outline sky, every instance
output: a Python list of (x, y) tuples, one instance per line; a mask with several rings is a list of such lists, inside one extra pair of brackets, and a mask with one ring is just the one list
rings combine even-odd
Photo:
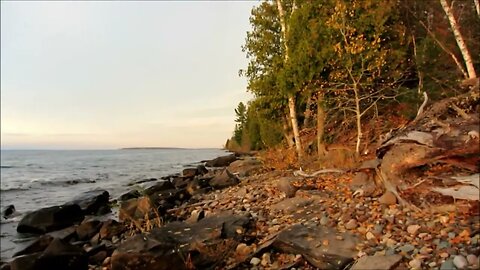
[(52, 2), (1, 1), (1, 149), (113, 149), (125, 147), (221, 147), (233, 132), (235, 115), (234, 110), (240, 101), (246, 102), (252, 97), (246, 90), (247, 80), (237, 74), (240, 69), (245, 68), (248, 62), (241, 48), (250, 29), (249, 18), (252, 7), (258, 5), (258, 1), (152, 1), (138, 2), (120, 1)]

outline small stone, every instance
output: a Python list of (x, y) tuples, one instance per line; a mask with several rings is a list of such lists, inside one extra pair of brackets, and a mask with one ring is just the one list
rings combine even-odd
[(395, 195), (392, 192), (388, 191), (384, 193), (378, 200), (381, 204), (390, 205), (396, 204), (397, 200)]
[(449, 232), (448, 234), (448, 238), (451, 239), (455, 238), (456, 234), (453, 232)]
[(102, 266), (104, 266), (109, 265), (111, 261), (111, 257), (107, 257), (107, 259), (106, 257), (102, 264)]
[(120, 241), (118, 237), (117, 236), (113, 236), (112, 239), (112, 243), (115, 244), (119, 242)]
[(251, 247), (250, 247), (244, 243), (241, 243), (237, 245), (236, 249), (236, 253), (240, 256), (244, 256), (248, 255), (251, 251)]
[(385, 243), (387, 247), (393, 247), (397, 242), (393, 239), (390, 238), (386, 240)]
[(428, 265), (428, 266), (433, 268), (434, 267), (437, 265), (436, 262), (430, 262)]
[(414, 250), (415, 248), (414, 246), (410, 244), (407, 244), (397, 249), (400, 250), (402, 252), (408, 253)]
[(366, 239), (369, 240), (375, 239), (375, 235), (371, 232), (367, 232), (366, 235)]
[(250, 264), (254, 265), (255, 266), (259, 264), (260, 264), (261, 260), (259, 258), (255, 257), (254, 257), (250, 260)]
[(449, 259), (451, 260), (448, 260), (443, 263), (442, 264), (440, 268), (440, 270), (450, 270), (454, 269), (455, 265), (454, 267), (453, 260)]
[(456, 255), (453, 260), (453, 264), (459, 269), (465, 269), (468, 265), (467, 259), (464, 256), (460, 255)]
[(422, 227), (419, 225), (409, 225), (407, 228), (407, 232), (412, 235), (416, 235), (417, 231)]
[(416, 259), (411, 260), (409, 263), (408, 263), (411, 268), (416, 269), (421, 269), (421, 264), (422, 264), (420, 260)]
[(431, 253), (433, 250), (430, 248), (423, 246), (425, 247), (422, 247), (419, 251), (419, 253), (423, 255), (427, 255)]
[(476, 266), (474, 265), (479, 265), (479, 259), (476, 255), (472, 254), (468, 254), (466, 258), (469, 264), (469, 265)]
[(265, 267), (266, 267), (271, 264), (271, 260), (270, 253), (267, 252), (262, 255), (261, 265)]
[(422, 239), (423, 238), (427, 236), (429, 234), (427, 233), (420, 233), (419, 232), (418, 237)]
[(320, 218), (320, 223), (321, 225), (325, 225), (329, 222), (329, 218), (326, 216), (322, 216), (321, 220)]
[(448, 258), (450, 256), (447, 252), (443, 252), (439, 254), (441, 258)]
[(351, 219), (345, 224), (345, 228), (349, 230), (355, 229), (357, 226), (357, 221), (355, 219)]

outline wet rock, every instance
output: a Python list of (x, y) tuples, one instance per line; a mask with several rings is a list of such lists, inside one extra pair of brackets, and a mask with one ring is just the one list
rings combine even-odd
[(188, 178), (192, 178), (197, 175), (197, 168), (187, 168), (182, 171), (182, 176)]
[[(108, 207), (109, 199), (109, 193), (105, 190), (100, 189), (98, 190), (94, 190), (85, 192), (79, 195), (72, 200), (69, 204), (75, 204), (79, 205), (85, 215), (89, 215), (104, 214), (103, 208)], [(98, 211), (102, 209), (102, 214)]]
[(351, 270), (372, 270), (383, 269), (388, 270), (393, 269), (399, 264), (402, 259), (401, 255), (395, 254), (397, 255), (389, 255), (385, 256), (381, 255), (373, 256), (366, 256), (362, 257), (352, 266)]
[(47, 235), (52, 236), (50, 237), (57, 238), (63, 240), (68, 241), (72, 240), (76, 235), (76, 226), (71, 226), (63, 229), (50, 232), (47, 233)]
[(298, 188), (293, 185), (293, 183), (295, 180), (299, 180), (295, 177), (283, 177), (278, 180), (278, 189), (285, 194), (287, 198), (291, 198), (294, 197), (298, 189)]
[(397, 200), (395, 196), (392, 192), (388, 191), (386, 191), (378, 200), (381, 204), (390, 205), (396, 204)]
[(334, 230), (324, 227), (307, 227), (303, 225), (296, 224), (280, 232), (276, 239), (273, 242), (272, 246), (275, 248), (287, 253), (300, 254), (312, 265), (321, 269), (341, 269), (350, 262), (357, 253), (355, 247), (358, 240), (352, 234), (346, 233), (343, 236), (343, 240), (338, 240)]
[[(246, 216), (235, 216), (226, 214), (211, 217), (207, 217), (194, 224), (190, 224), (178, 222), (169, 223), (162, 227), (153, 229), (148, 235), (144, 234), (140, 234), (128, 239), (119, 245), (112, 255), (112, 270), (127, 269), (157, 269), (164, 270), (171, 269), (173, 264), (178, 269), (186, 269), (184, 258), (189, 254), (193, 266), (198, 269), (203, 269), (223, 259), (225, 253), (229, 247), (225, 243), (228, 241), (234, 241), (243, 237), (238, 231), (244, 231), (251, 225), (251, 219)], [(211, 252), (204, 252), (207, 250), (211, 250)]]
[(2, 217), (5, 219), (7, 219), (13, 216), (15, 213), (16, 212), (15, 207), (14, 205), (9, 205), (3, 209), (1, 213), (2, 213)]
[(79, 205), (75, 204), (67, 205), (49, 207), (40, 209), (29, 213), (25, 215), (19, 223), (17, 227), (17, 232), (22, 233), (34, 233), (41, 234), (52, 231), (68, 227), (84, 219), (84, 214), (82, 210)]
[(226, 169), (212, 179), (211, 179), (209, 183), (212, 187), (216, 189), (220, 189), (235, 185), (239, 183), (239, 179), (234, 175), (231, 173)]
[(80, 240), (87, 240), (92, 238), (99, 230), (102, 225), (102, 222), (98, 220), (88, 220), (83, 222), (78, 226), (76, 228), (76, 233), (79, 241)]
[(175, 188), (179, 189), (186, 188), (188, 184), (192, 179), (192, 177), (187, 177), (180, 176), (173, 178), (173, 180), (171, 182)]
[(22, 244), (23, 248), (22, 246), (18, 251), (14, 253), (13, 257), (29, 254), (40, 252), (43, 252), (53, 240), (53, 237), (48, 235), (43, 235), (38, 238), (25, 244), (26, 243)]
[(107, 251), (103, 250), (89, 257), (89, 264), (97, 265), (101, 263), (106, 259), (108, 255)]
[(468, 266), (468, 262), (466, 258), (464, 256), (460, 255), (456, 255), (453, 259), (453, 264), (459, 269), (464, 269)]
[(38, 252), (38, 253), (29, 254), (16, 257), (10, 262), (10, 269), (13, 270), (41, 270), (35, 266), (36, 262), (38, 258), (42, 253)]
[(209, 186), (209, 180), (196, 177), (187, 183), (185, 190), (191, 195), (199, 194), (198, 193), (199, 191), (205, 188), (208, 188)]
[(142, 196), (140, 192), (137, 190), (132, 190), (126, 193), (125, 193), (119, 197), (119, 200), (122, 201), (126, 201), (132, 199), (137, 198)]
[(157, 183), (154, 185), (147, 188), (144, 192), (145, 195), (151, 195), (160, 192), (164, 191), (169, 190), (175, 189), (175, 185), (168, 181), (163, 181), (158, 183)]
[(210, 167), (225, 167), (229, 165), (236, 160), (237, 160), (237, 158), (234, 154), (230, 154), (232, 155), (229, 155), (218, 157), (212, 160), (207, 161), (205, 164), (205, 166)]

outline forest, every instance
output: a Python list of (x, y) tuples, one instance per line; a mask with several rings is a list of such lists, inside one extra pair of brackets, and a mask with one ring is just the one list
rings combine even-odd
[(375, 151), (385, 134), (404, 126), (416, 118), (423, 104), (429, 106), (438, 101), (478, 90), (478, 80), (476, 72), (479, 68), (480, 42), (480, 9), (478, 0), (449, 1), (445, 0), (413, 1), (377, 0), (278, 0), (262, 2), (251, 11), (251, 30), (247, 33), (243, 49), (249, 62), (238, 73), (248, 80), (248, 89), (255, 97), (246, 104), (240, 102), (235, 110), (236, 116), (234, 133), (226, 143), (226, 148), (234, 151), (277, 150), (284, 159), (288, 152), (292, 164), (331, 160), (329, 153), (340, 152), (356, 160)]

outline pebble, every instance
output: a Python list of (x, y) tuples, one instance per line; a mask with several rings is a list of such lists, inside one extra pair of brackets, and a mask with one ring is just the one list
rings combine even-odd
[(440, 270), (450, 270), (454, 269), (455, 265), (454, 267), (453, 260), (449, 259), (451, 260), (448, 260), (443, 263), (442, 264), (440, 268)]
[(355, 219), (351, 219), (345, 224), (345, 228), (349, 230), (355, 229), (357, 226), (357, 221)]
[(407, 244), (397, 249), (400, 250), (402, 252), (403, 252), (407, 253), (412, 251), (416, 248), (414, 246), (410, 244)]
[(329, 222), (329, 218), (326, 216), (322, 216), (321, 220), (320, 218), (320, 223), (321, 225), (325, 225)]
[(384, 193), (378, 200), (381, 204), (390, 205), (396, 204), (397, 200), (395, 196), (392, 192), (388, 191)]
[(409, 263), (408, 263), (410, 267), (412, 267), (414, 269), (421, 269), (421, 264), (422, 264), (420, 260), (416, 259), (411, 260)]
[(433, 268), (434, 267), (438, 264), (435, 262), (430, 262), (428, 265), (428, 266)]
[(433, 251), (432, 249), (425, 246), (423, 247), (419, 250), (419, 253), (423, 255), (427, 255), (431, 253)]
[(371, 232), (367, 232), (366, 235), (366, 239), (369, 240), (375, 239), (375, 235)]
[(106, 257), (108, 258), (105, 258), (102, 264), (102, 266), (104, 266), (110, 264), (111, 260), (111, 257)]
[(254, 257), (250, 260), (250, 264), (254, 265), (255, 266), (259, 264), (260, 264), (261, 260), (259, 258), (255, 257)]
[(407, 232), (412, 235), (415, 235), (417, 232), (421, 227), (420, 225), (409, 225), (407, 228)]
[(267, 252), (262, 255), (261, 265), (265, 267), (266, 267), (271, 264), (271, 260), (270, 253)]
[(472, 254), (468, 254), (466, 258), (469, 264), (470, 265), (474, 266), (479, 264), (479, 259), (476, 255)]
[(236, 253), (241, 256), (244, 256), (250, 253), (251, 251), (251, 247), (247, 246), (245, 243), (241, 243), (237, 245), (236, 249)]
[(459, 269), (465, 269), (468, 265), (467, 259), (464, 256), (460, 255), (456, 255), (453, 260), (453, 264)]

